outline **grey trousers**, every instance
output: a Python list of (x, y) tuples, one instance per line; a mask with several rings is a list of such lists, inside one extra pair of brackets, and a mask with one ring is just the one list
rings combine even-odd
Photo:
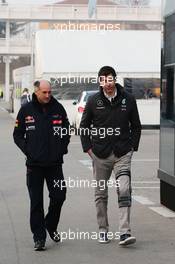
[[(94, 153), (91, 153), (93, 164), (93, 171), (94, 179), (96, 180), (97, 186), (95, 189), (95, 201), (97, 213), (97, 220), (100, 232), (107, 232), (109, 227), (108, 220), (107, 210), (108, 200), (108, 189), (109, 181), (112, 171), (114, 172), (115, 176), (115, 182), (118, 181), (118, 183), (116, 186), (118, 196), (119, 216), (119, 229), (120, 235), (125, 234), (130, 234), (131, 230), (130, 229), (130, 218), (131, 196), (131, 177), (130, 173), (131, 167), (131, 160), (133, 152), (131, 151), (125, 155), (119, 158), (112, 154), (106, 159), (101, 159), (97, 157)], [(103, 188), (101, 187), (103, 181)]]

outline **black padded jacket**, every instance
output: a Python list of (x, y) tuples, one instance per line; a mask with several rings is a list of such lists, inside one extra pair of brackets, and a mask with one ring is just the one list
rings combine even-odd
[[(130, 94), (124, 91), (124, 88), (120, 85), (116, 83), (117, 95), (111, 102), (105, 97), (101, 87), (99, 92), (94, 95), (90, 96), (85, 108), (81, 121), (80, 126), (80, 132), (81, 140), (84, 152), (87, 152), (90, 148), (98, 158), (105, 158), (109, 156), (112, 152), (118, 157), (124, 155), (131, 150), (137, 151), (141, 134), (141, 125), (135, 98)], [(91, 131), (89, 134), (89, 130)]]

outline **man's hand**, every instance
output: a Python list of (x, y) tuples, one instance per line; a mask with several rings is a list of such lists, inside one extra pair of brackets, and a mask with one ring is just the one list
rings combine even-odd
[(87, 152), (90, 157), (92, 158), (92, 149), (89, 149)]

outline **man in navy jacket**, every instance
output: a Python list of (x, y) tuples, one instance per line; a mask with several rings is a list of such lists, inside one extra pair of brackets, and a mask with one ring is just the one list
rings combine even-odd
[[(67, 153), (67, 149), (70, 137), (68, 131), (69, 127), (69, 123), (66, 112), (62, 105), (51, 95), (51, 86), (49, 82), (44, 80), (34, 82), (35, 90), (32, 96), (32, 101), (26, 104), (19, 110), (13, 134), (14, 140), (16, 144), (26, 156), (27, 176), (27, 185), (29, 193), (31, 205), (30, 208), (30, 224), (35, 244), (35, 250), (41, 250), (45, 249), (46, 231), (47, 230), (52, 240), (59, 243), (60, 237), (57, 228), (63, 203), (66, 197), (66, 188), (62, 169), (63, 155)], [(44, 180), (46, 180), (50, 201), (47, 215), (44, 218), (43, 193)], [(64, 128), (64, 133), (61, 132)]]

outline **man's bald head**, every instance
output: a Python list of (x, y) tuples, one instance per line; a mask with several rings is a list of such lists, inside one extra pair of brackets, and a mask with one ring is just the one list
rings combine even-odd
[(51, 86), (51, 83), (47, 80), (38, 80), (34, 82), (34, 85), (35, 91), (39, 89), (44, 87)]
[(35, 93), (36, 95), (38, 100), (41, 104), (45, 104), (49, 102), (51, 98), (51, 85), (49, 81), (45, 80), (34, 81)]

